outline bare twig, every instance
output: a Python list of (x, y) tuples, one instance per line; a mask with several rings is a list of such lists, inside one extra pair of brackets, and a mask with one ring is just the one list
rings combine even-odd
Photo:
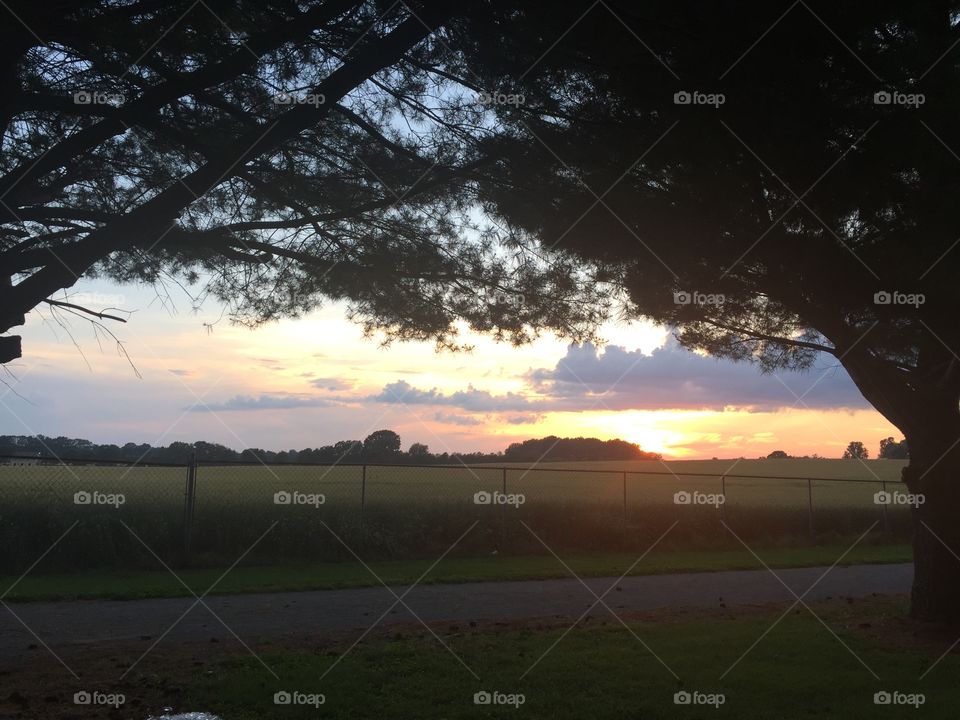
[(82, 306), (67, 302), (47, 299), (42, 302), (44, 302), (52, 306), (59, 307), (81, 312), (102, 319), (108, 319), (126, 323), (126, 319), (121, 317), (91, 310)]

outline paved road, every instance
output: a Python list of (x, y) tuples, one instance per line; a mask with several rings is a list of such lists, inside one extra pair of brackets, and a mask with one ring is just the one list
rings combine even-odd
[[(113, 644), (132, 641), (148, 645), (167, 632), (164, 642), (232, 638), (231, 628), (246, 641), (276, 637), (366, 629), (380, 617), (379, 625), (416, 622), (418, 617), (427, 622), (442, 621), (460, 622), (581, 616), (596, 600), (576, 578), (532, 581), (494, 582), (417, 586), (402, 598), (410, 609), (395, 604), (396, 598), (384, 587), (320, 591), (214, 596), (204, 599), (208, 609), (191, 598), (126, 601), (81, 601), (8, 604), (9, 613), (0, 608), (0, 663), (7, 664), (37, 651), (35, 634), (51, 647), (93, 644)], [(605, 601), (615, 612), (664, 608), (714, 608), (795, 600), (782, 582), (801, 595), (827, 571), (827, 567), (776, 570), (779, 580), (766, 570), (627, 577), (605, 596)], [(908, 593), (912, 576), (912, 564), (841, 566), (829, 571), (804, 598), (808, 601), (829, 597)], [(583, 581), (599, 596), (606, 592), (617, 578), (594, 578)], [(598, 604), (588, 615), (601, 616), (610, 612)], [(393, 591), (402, 596), (406, 588), (393, 587)]]

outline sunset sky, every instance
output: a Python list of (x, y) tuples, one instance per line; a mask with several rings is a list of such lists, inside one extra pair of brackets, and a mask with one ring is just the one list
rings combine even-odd
[(437, 353), (431, 344), (395, 344), (385, 349), (344, 318), (344, 307), (333, 304), (300, 320), (287, 320), (255, 330), (232, 326), (212, 300), (195, 313), (186, 294), (171, 288), (172, 305), (160, 301), (153, 290), (86, 281), (75, 286), (71, 300), (97, 308), (112, 305), (133, 312), (127, 324), (108, 323), (124, 344), (142, 379), (108, 340), (97, 341), (88, 322), (71, 319), (72, 339), (45, 312), (32, 312), (24, 329), (24, 358), (11, 366), (16, 377), (4, 376), (12, 388), (0, 388), (0, 434), (66, 435), (107, 443), (209, 440), (235, 448), (298, 449), (363, 437), (380, 427), (397, 430), (405, 448), (412, 442), (425, 442), (432, 451), (500, 450), (513, 441), (549, 435), (622, 438), (672, 458), (757, 457), (779, 448), (790, 453), (839, 457), (849, 440), (862, 440), (874, 456), (880, 438), (901, 434), (866, 403), (841, 367), (824, 357), (814, 371), (763, 376), (754, 367), (699, 356), (678, 348), (666, 329), (640, 324), (606, 327), (604, 347), (572, 346), (549, 335), (521, 349), (476, 336), (472, 354)]

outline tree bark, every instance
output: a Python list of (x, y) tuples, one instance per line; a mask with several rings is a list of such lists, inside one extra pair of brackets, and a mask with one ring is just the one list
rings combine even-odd
[(929, 411), (921, 427), (907, 434), (910, 462), (903, 472), (903, 478), (911, 494), (915, 494), (923, 502), (912, 509), (913, 523), (914, 579), (911, 595), (911, 615), (919, 620), (960, 625), (960, 481), (960, 415), (954, 402), (952, 407)]
[(896, 370), (862, 348), (845, 352), (839, 358), (867, 400), (905, 435), (911, 460), (901, 473), (908, 493), (918, 496), (919, 503), (911, 509), (913, 524), (914, 579), (911, 594), (911, 616), (919, 620), (960, 625), (960, 373), (952, 355), (939, 345), (934, 345), (935, 354), (928, 349), (921, 353), (916, 367), (910, 371)]

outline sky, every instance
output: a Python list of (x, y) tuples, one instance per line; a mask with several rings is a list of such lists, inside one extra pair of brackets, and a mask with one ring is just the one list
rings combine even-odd
[(434, 451), (497, 451), (516, 441), (549, 435), (620, 438), (675, 459), (758, 457), (779, 449), (797, 455), (839, 457), (850, 440), (861, 440), (875, 456), (880, 438), (902, 434), (870, 407), (836, 361), (825, 357), (810, 372), (763, 375), (753, 366), (703, 356), (681, 349), (666, 329), (643, 323), (612, 325), (603, 328), (604, 346), (572, 345), (548, 335), (520, 349), (468, 334), (475, 347), (471, 353), (436, 352), (430, 343), (395, 343), (385, 348), (345, 318), (345, 307), (333, 303), (303, 318), (285, 320), (253, 330), (231, 325), (219, 306), (210, 300), (195, 312), (187, 295), (175, 290), (162, 299), (154, 290), (84, 279), (66, 299), (95, 308), (114, 306), (130, 313), (127, 324), (105, 321), (123, 343), (125, 357), (110, 338), (96, 337), (89, 322), (70, 318), (68, 334), (47, 311), (33, 311), (22, 329), (24, 358), (11, 365), (0, 393), (0, 434), (82, 437), (100, 443), (148, 442), (155, 445), (206, 440), (235, 448), (298, 449), (363, 437), (382, 427), (399, 432), (404, 448), (419, 441)]

